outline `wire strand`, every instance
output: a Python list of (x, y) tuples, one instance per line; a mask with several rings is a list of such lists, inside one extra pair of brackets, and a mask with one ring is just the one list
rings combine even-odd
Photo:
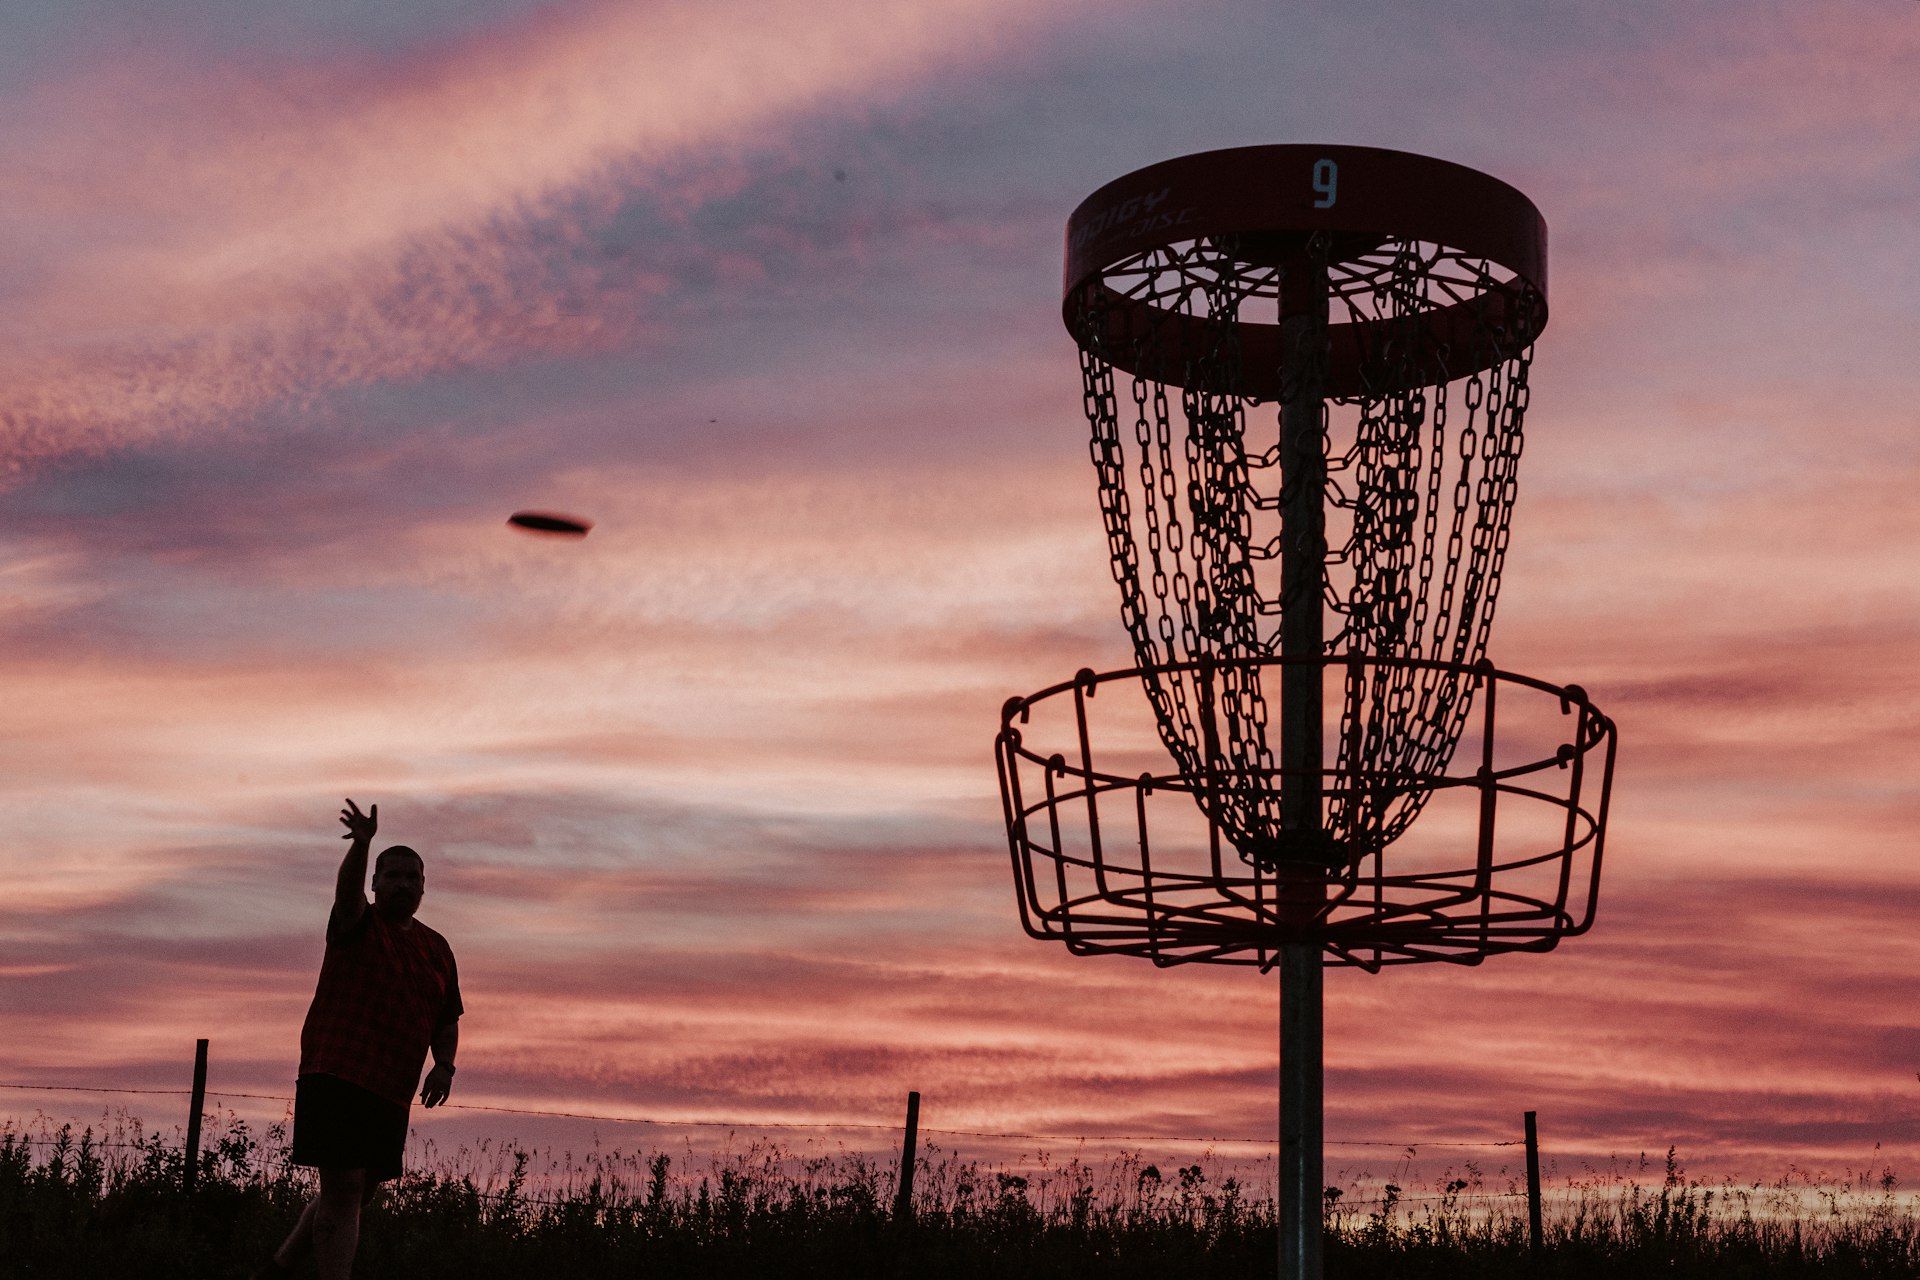
[[(844, 1131), (848, 1130), (895, 1131), (900, 1125), (869, 1122), (795, 1122), (725, 1119), (666, 1119), (449, 1102), (440, 1105), (444, 1109), (673, 1127)], [(918, 1133), (948, 1136), (1031, 1141), (1100, 1142), (1273, 1145), (1274, 1137), (1116, 1134), (1067, 1134), (949, 1129), (921, 1126)], [(1523, 1145), (1519, 1140), (1455, 1142), (1435, 1140), (1325, 1139), (1326, 1146), (1416, 1149), (1423, 1147), (1464, 1148), (1495, 1148)], [(85, 1086), (61, 1086), (0, 1082), (0, 1089), (91, 1094), (191, 1096), (192, 1090)], [(208, 1089), (206, 1098), (293, 1101), (291, 1095), (273, 1095)]]

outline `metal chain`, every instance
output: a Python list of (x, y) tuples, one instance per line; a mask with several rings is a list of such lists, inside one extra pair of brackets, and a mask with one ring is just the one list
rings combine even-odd
[[(1114, 366), (1094, 342), (1082, 342), (1083, 391), (1113, 573), (1160, 734), (1184, 776), (1209, 778), (1210, 815), (1241, 850), (1256, 846), (1280, 824), (1267, 701), (1256, 666), (1228, 664), (1197, 674), (1165, 669), (1198, 660), (1222, 662), (1274, 653), (1286, 609), (1324, 606), (1339, 620), (1328, 649), (1378, 657), (1438, 658), (1469, 665), (1483, 655), (1507, 547), (1527, 396), (1532, 317), (1520, 314), (1497, 332), (1485, 302), (1500, 289), (1485, 267), (1423, 244), (1396, 241), (1364, 269), (1334, 274), (1333, 296), (1357, 328), (1382, 337), (1363, 357), (1367, 392), (1343, 402), (1355, 423), (1352, 445), (1334, 453), (1331, 413), (1322, 407), (1324, 474), (1289, 478), (1281, 465), (1277, 411), (1263, 412), (1259, 447), (1247, 441), (1253, 404), (1236, 393), (1241, 307), (1276, 288), (1274, 271), (1238, 262), (1224, 248), (1204, 240), (1155, 252), (1129, 267), (1129, 296), (1152, 299), (1157, 316), (1206, 319), (1215, 343), (1191, 367), (1166, 368), (1153, 327), (1131, 337), (1132, 462), (1121, 435)], [(1474, 697), (1473, 680), (1445, 672), (1353, 665), (1345, 682), (1327, 824), (1355, 857), (1380, 851), (1414, 819), (1426, 792), (1405, 783), (1446, 768)], [(1281, 546), (1322, 537), (1321, 528), (1289, 529), (1280, 514), (1297, 483), (1321, 484), (1349, 526), (1344, 544), (1327, 550), (1318, 592), (1294, 601), (1277, 578)], [(1445, 372), (1450, 353), (1422, 346), (1422, 315), (1437, 303), (1432, 279), (1443, 270), (1478, 287), (1476, 344), (1493, 343), (1502, 357), (1483, 372), (1450, 382)], [(1081, 332), (1106, 334), (1095, 289)], [(1289, 355), (1290, 377), (1326, 351)]]

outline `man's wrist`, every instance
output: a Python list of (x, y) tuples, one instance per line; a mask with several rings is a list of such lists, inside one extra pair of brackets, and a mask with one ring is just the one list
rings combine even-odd
[(445, 1061), (435, 1060), (434, 1069), (439, 1070), (443, 1070), (449, 1074), (454, 1074), (456, 1070), (455, 1065), (450, 1061)]

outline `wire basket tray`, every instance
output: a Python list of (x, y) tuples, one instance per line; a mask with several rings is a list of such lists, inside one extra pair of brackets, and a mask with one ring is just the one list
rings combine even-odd
[[(1004, 813), (1023, 926), (1032, 937), (1061, 941), (1075, 954), (1136, 954), (1163, 966), (1201, 962), (1274, 967), (1285, 943), (1318, 942), (1328, 965), (1367, 968), (1426, 962), (1473, 964), (1500, 952), (1551, 950), (1561, 938), (1586, 932), (1594, 917), (1616, 744), (1615, 727), (1578, 686), (1560, 686), (1479, 664), (1335, 654), (1302, 659), (1267, 657), (1077, 674), (1074, 679), (1005, 703), (996, 745)], [(1320, 665), (1326, 678), (1353, 674), (1348, 668), (1425, 667), (1462, 677), (1476, 688), (1474, 719), (1451, 761), (1419, 776), (1328, 767), (1319, 770), (1320, 788), (1333, 810), (1364, 810), (1354, 801), (1417, 794), (1431, 816), (1392, 843), (1374, 845), (1349, 833), (1276, 833), (1274, 839), (1319, 839), (1319, 859), (1275, 862), (1242, 854), (1207, 817), (1210, 798), (1224, 791), (1284, 787), (1290, 770), (1216, 767), (1194, 777), (1171, 771), (1152, 731), (1142, 680), (1179, 671), (1208, 678), (1234, 666), (1272, 668), (1302, 662)]]

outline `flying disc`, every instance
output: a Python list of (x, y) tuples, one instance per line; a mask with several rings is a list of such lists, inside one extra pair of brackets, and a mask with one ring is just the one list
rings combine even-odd
[(570, 537), (584, 537), (592, 526), (591, 521), (572, 516), (546, 512), (520, 511), (510, 515), (507, 524), (529, 532)]

